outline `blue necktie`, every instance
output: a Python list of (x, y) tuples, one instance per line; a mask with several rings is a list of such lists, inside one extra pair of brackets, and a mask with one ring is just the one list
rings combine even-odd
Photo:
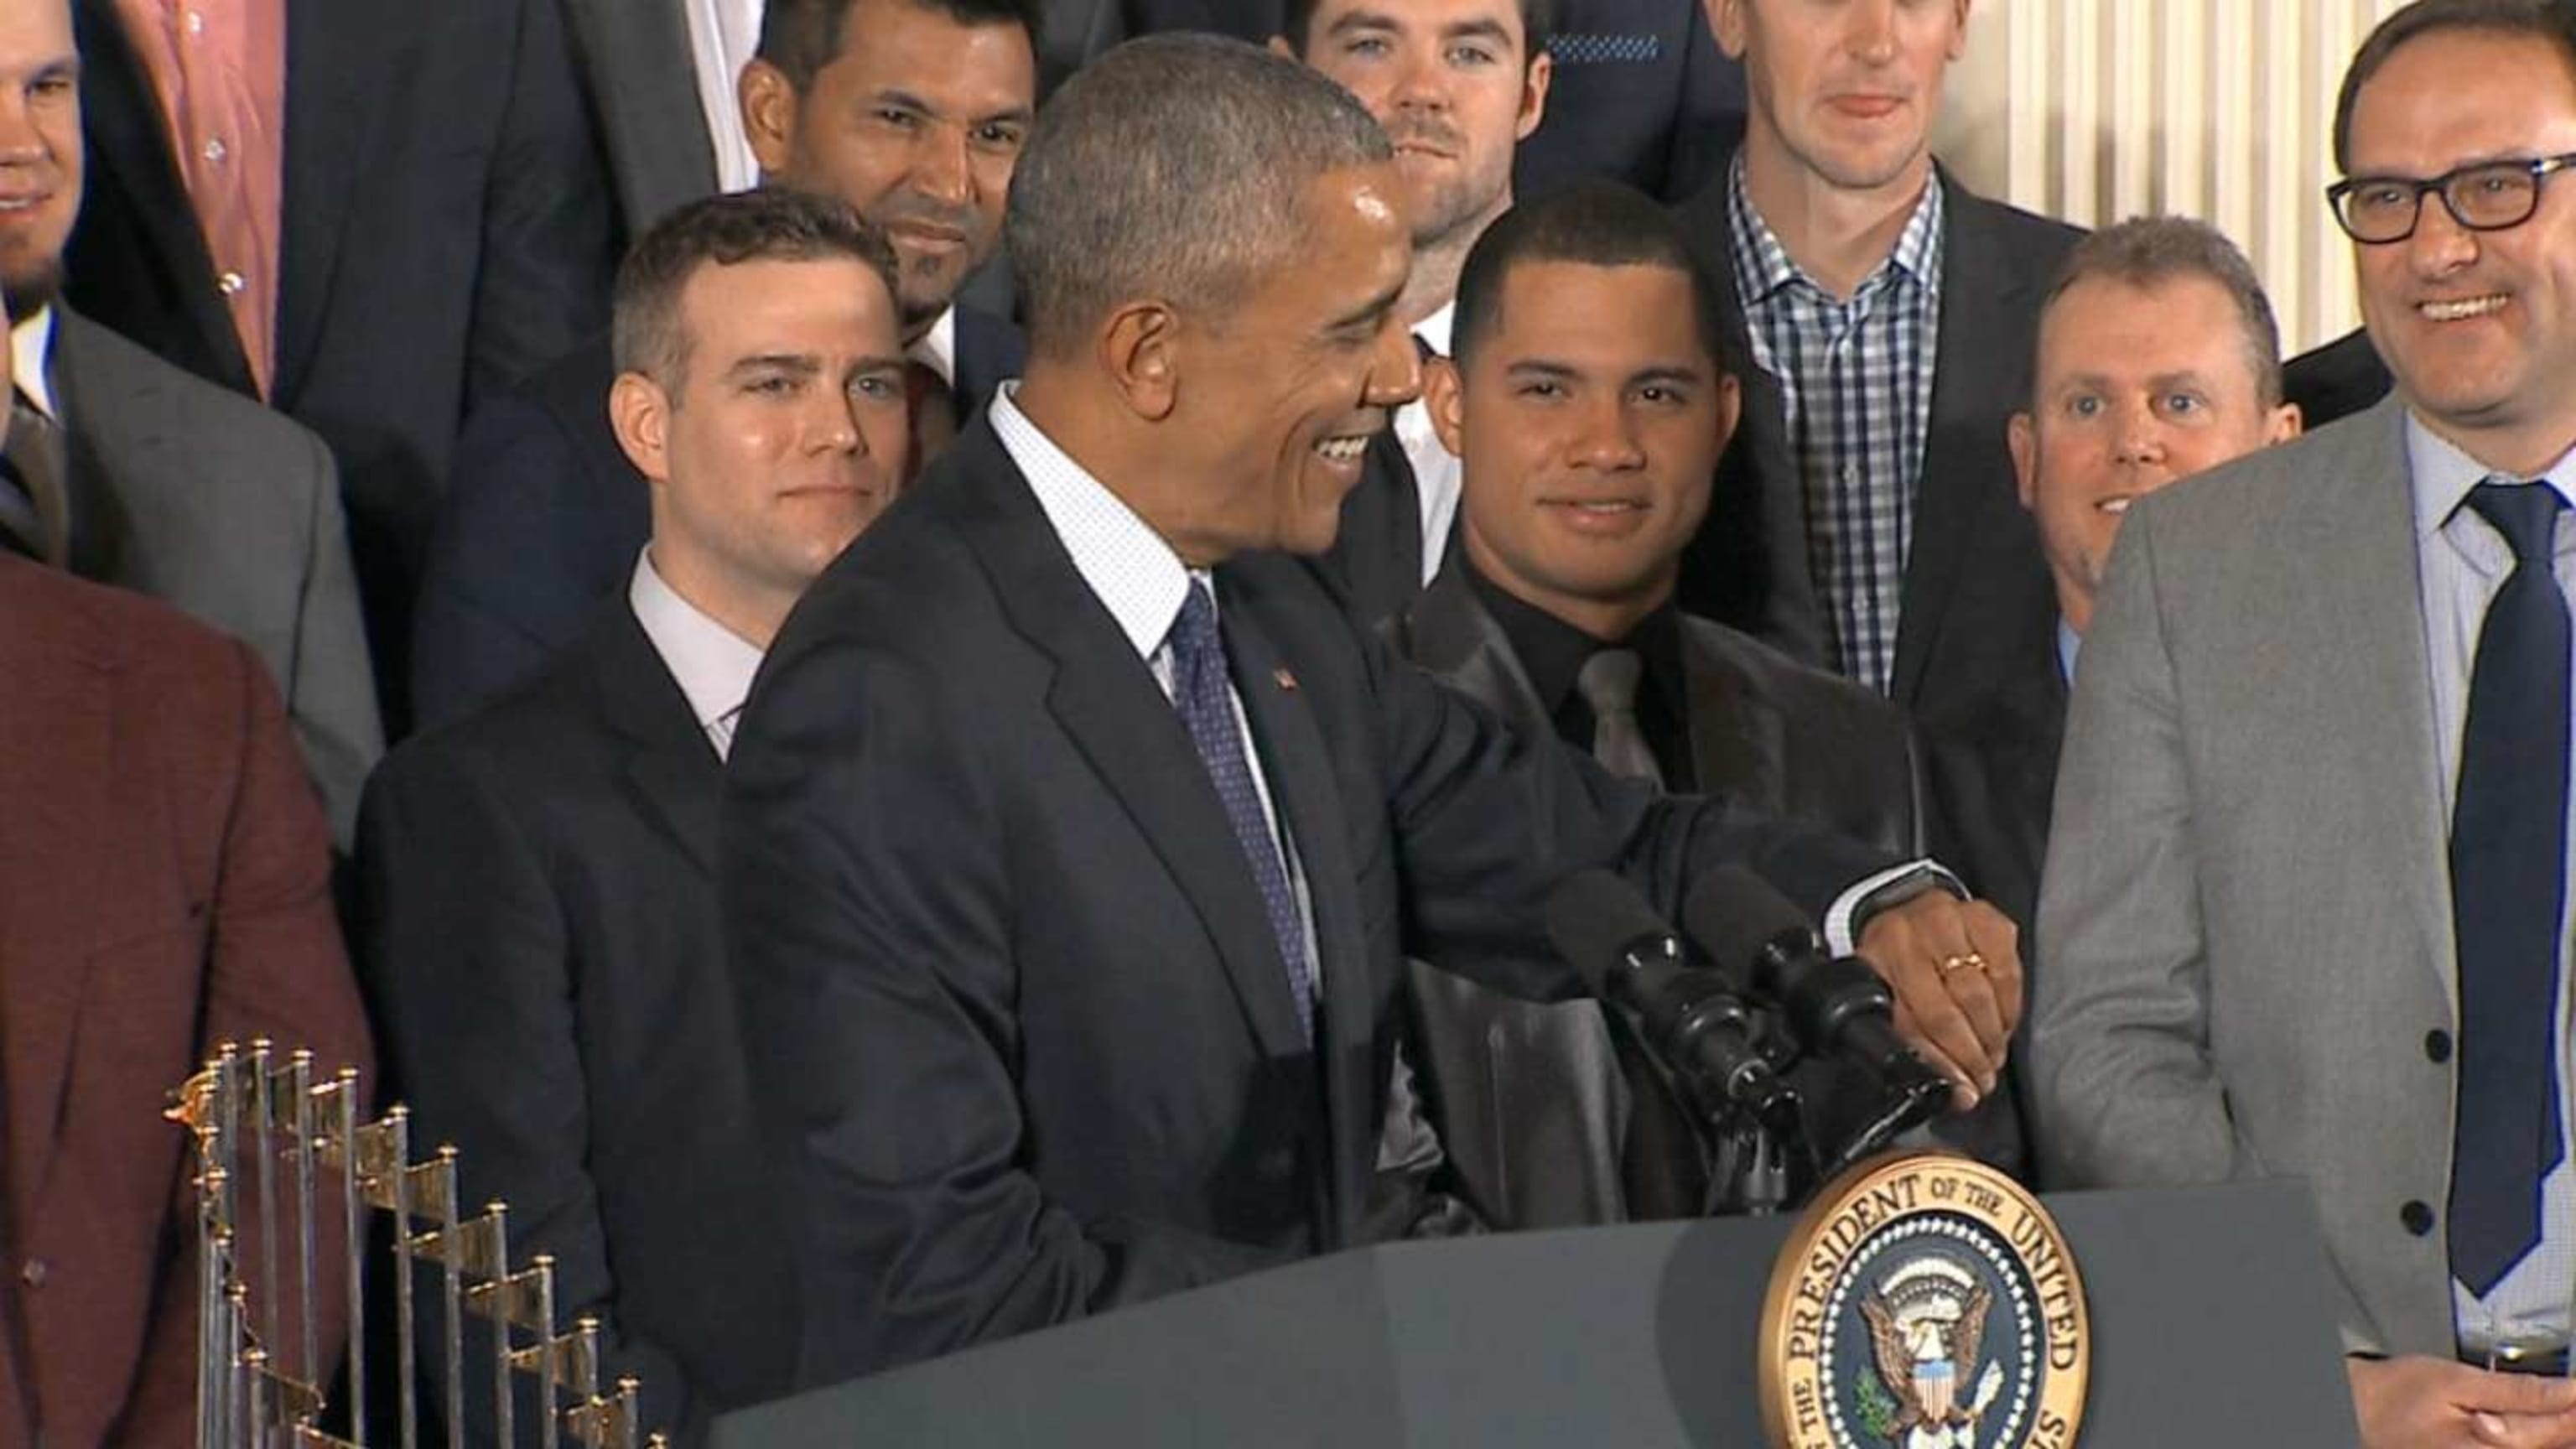
[(1315, 980), (1306, 950), (1305, 926), (1290, 885), (1284, 859), (1263, 810), (1230, 694), (1229, 674), (1214, 603), (1204, 583), (1194, 579), (1168, 639), (1173, 668), (1173, 702), (1212, 780), (1259, 888), (1305, 1034), (1312, 1041)]
[(2549, 484), (2484, 484), (2474, 490), (2468, 504), (2503, 534), (2516, 562), (2487, 609), (2475, 655), (2450, 849), (2458, 956), (2461, 1024), (2449, 1243), (2454, 1277), (2482, 1298), (2540, 1239), (2542, 1182), (2563, 1156), (2555, 1063), (2568, 793), (2570, 632), (2569, 612), (2553, 570), (2553, 534), (2562, 499)]

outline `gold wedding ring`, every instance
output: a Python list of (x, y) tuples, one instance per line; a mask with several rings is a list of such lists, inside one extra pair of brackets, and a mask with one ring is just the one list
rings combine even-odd
[(1986, 970), (1987, 964), (1981, 954), (1973, 951), (1965, 954), (1946, 956), (1938, 965), (1937, 970), (1940, 978), (1945, 981), (1960, 970), (1973, 969), (1982, 972)]

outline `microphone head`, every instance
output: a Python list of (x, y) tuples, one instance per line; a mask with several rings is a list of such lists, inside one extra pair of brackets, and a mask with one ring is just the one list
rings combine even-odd
[(1606, 995), (1605, 984), (1630, 947), (1642, 940), (1671, 938), (1673, 931), (1638, 890), (1621, 877), (1605, 869), (1590, 868), (1566, 877), (1550, 892), (1544, 912), (1548, 938), (1594, 996)]
[(1723, 866), (1705, 873), (1690, 887), (1683, 910), (1685, 928), (1717, 967), (1740, 981), (1755, 980), (1754, 962), (1785, 934), (1797, 933), (1812, 942), (1814, 930), (1802, 912), (1764, 878), (1741, 866)]

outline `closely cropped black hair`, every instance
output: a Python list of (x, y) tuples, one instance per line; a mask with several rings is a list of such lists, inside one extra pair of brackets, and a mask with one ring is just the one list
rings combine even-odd
[(1502, 300), (1509, 271), (1522, 263), (1563, 262), (1606, 267), (1639, 266), (1670, 268), (1689, 280), (1698, 335), (1706, 354), (1722, 372), (1739, 373), (1726, 316), (1727, 300), (1689, 243), (1686, 231), (1664, 206), (1624, 183), (1596, 178), (1512, 208), (1490, 226), (1470, 251), (1459, 278), (1451, 351), (1463, 369), (1501, 323)]
[[(859, 0), (767, 0), (755, 55), (781, 72), (800, 95), (810, 89), (818, 73), (843, 55), (850, 16)], [(942, 14), (969, 28), (1007, 24), (1019, 26), (1035, 51), (1044, 28), (1040, 0), (904, 0)]]

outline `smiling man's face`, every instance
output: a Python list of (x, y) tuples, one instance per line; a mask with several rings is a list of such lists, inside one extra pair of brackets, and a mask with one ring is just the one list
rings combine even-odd
[(2246, 321), (2226, 288), (2207, 276), (2185, 275), (2141, 285), (2116, 277), (2091, 275), (2054, 298), (2042, 319), (2032, 411), (2013, 418), (2009, 436), (2022, 500), (2038, 523), (2065, 617), (2080, 632), (2088, 625), (2090, 608), (2123, 516), (2135, 499), (2175, 481), (2294, 435), (2299, 427), (2296, 407), (2266, 404)]

